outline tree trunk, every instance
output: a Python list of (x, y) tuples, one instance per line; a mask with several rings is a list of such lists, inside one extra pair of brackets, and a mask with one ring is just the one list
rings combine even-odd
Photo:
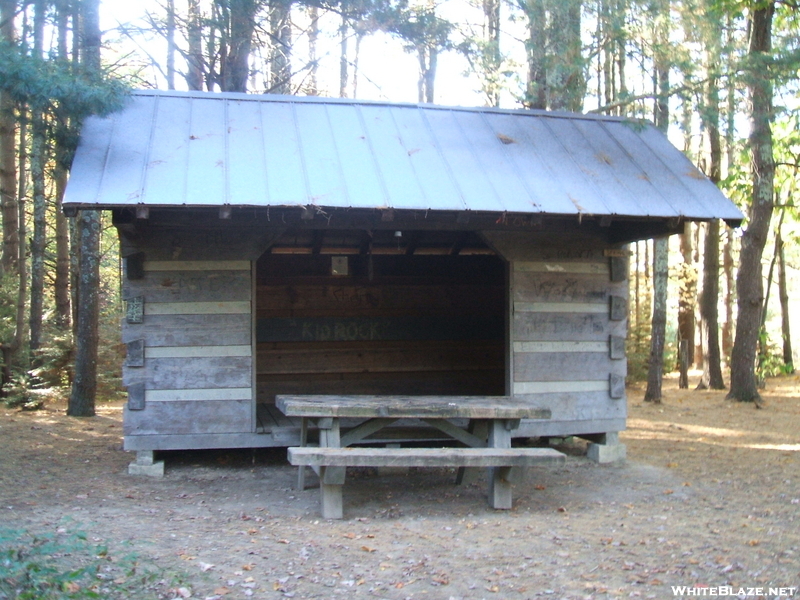
[(722, 351), (725, 357), (726, 362), (730, 363), (730, 357), (733, 344), (733, 324), (734, 320), (733, 309), (735, 298), (734, 264), (733, 255), (733, 243), (734, 233), (732, 228), (726, 226), (726, 232), (725, 243), (723, 249), (723, 270), (725, 282), (725, 293), (724, 300), (726, 321), (722, 328)]
[[(56, 326), (65, 330), (70, 327), (71, 320), (70, 285), (70, 255), (68, 221), (62, 210), (62, 202), (67, 180), (67, 171), (64, 164), (63, 149), (56, 145), (56, 163), (54, 171), (56, 194), (55, 232), (56, 252), (56, 262), (54, 290), (56, 309)], [(69, 10), (69, 2), (65, 0), (60, 0), (58, 7), (58, 56), (61, 61), (68, 62)], [(62, 121), (58, 126), (66, 128), (66, 123)]]
[(33, 192), (33, 235), (31, 243), (31, 277), (29, 325), (30, 329), (30, 349), (32, 355), (41, 347), (41, 332), (43, 312), (46, 236), (47, 222), (46, 217), (45, 177), (46, 147), (44, 116), (40, 110), (32, 111), (31, 177)]
[(348, 56), (348, 26), (346, 17), (342, 15), (339, 32), (340, 38), (340, 62), (339, 85), (339, 98), (346, 98), (348, 91), (348, 73), (349, 69)]
[(664, 350), (666, 327), (666, 308), (668, 277), (668, 238), (654, 239), (653, 258), (653, 310), (651, 336), (651, 342), (647, 386), (644, 401), (660, 403), (662, 395), (662, 386)]
[(77, 349), (75, 361), (75, 374), (67, 411), (69, 416), (93, 416), (95, 412), (95, 404), (97, 373), (99, 285), (99, 244), (101, 224), (99, 211), (82, 211), (79, 217), (79, 224), (81, 243), (79, 287), (80, 306), (78, 312), (77, 335)]
[[(0, 205), (2, 209), (3, 248), (0, 263), (0, 277), (5, 273), (17, 273), (20, 241), (17, 196), (16, 163), (16, 127), (14, 109), (14, 102), (7, 93), (0, 92)], [(14, 19), (17, 4), (15, 0), (0, 0), (0, 41), (12, 44), (16, 42)]]
[(202, 26), (200, 6), (200, 0), (188, 0), (188, 16), (187, 33), (188, 53), (187, 60), (188, 66), (187, 73), (185, 78), (189, 89), (195, 91), (199, 91), (203, 90), (204, 73), (204, 65), (202, 45)]
[(166, 65), (167, 77), (167, 86), (169, 90), (175, 90), (175, 55), (176, 51), (175, 34), (176, 25), (175, 4), (174, 0), (167, 0), (166, 5), (167, 14), (166, 23), (167, 55)]
[[(76, 229), (80, 238), (78, 278), (78, 302), (76, 325), (76, 353), (73, 384), (68, 404), (67, 414), (71, 416), (93, 416), (95, 412), (95, 402), (97, 378), (99, 279), (101, 221), (99, 211), (87, 210), (81, 212)], [(99, 74), (101, 66), (100, 57), (101, 36), (99, 22), (99, 0), (83, 0), (82, 65), (89, 74)]]
[(789, 301), (787, 285), (786, 264), (783, 238), (779, 234), (778, 238), (779, 256), (779, 264), (778, 262), (779, 274), (778, 278), (779, 286), (779, 296), (781, 308), (782, 339), (783, 345), (783, 359), (784, 363), (787, 368), (787, 373), (794, 373), (793, 358), (793, 351), (791, 341), (791, 336), (789, 312)]
[(220, 69), (222, 76), (222, 91), (246, 92), (249, 78), (249, 63), (253, 34), (255, 27), (255, 15), (257, 8), (257, 0), (229, 0), (230, 32), (228, 38), (228, 48), (224, 63)]
[(501, 10), (501, 0), (483, 0), (483, 6), (485, 25), (485, 38), (488, 48), (488, 75), (487, 79), (490, 83), (486, 90), (487, 99), (490, 106), (499, 107), (500, 103), (500, 89), (499, 84), (502, 59), (500, 44)]
[(719, 271), (719, 237), (720, 225), (718, 220), (713, 220), (708, 224), (704, 249), (703, 289), (700, 298), (700, 310), (702, 317), (703, 341), (704, 339), (703, 373), (697, 389), (725, 389), (721, 366), (718, 327)]
[(682, 259), (679, 274), (678, 307), (678, 343), (680, 348), (682, 343), (686, 342), (687, 352), (683, 355), (686, 364), (679, 364), (681, 371), (681, 388), (688, 387), (688, 380), (683, 386), (684, 372), (693, 363), (691, 350), (694, 346), (695, 317), (694, 319), (695, 302), (697, 291), (697, 275), (693, 261), (692, 236), (692, 224), (688, 221), (684, 226), (684, 232), (680, 237), (680, 244)]
[(270, 55), (271, 78), (269, 92), (277, 94), (291, 94), (291, 46), (292, 42), (291, 29), (291, 2), (287, 0), (270, 0), (270, 28), (272, 32), (272, 49)]
[(528, 63), (525, 105), (528, 108), (543, 110), (547, 108), (547, 84), (546, 77), (547, 71), (546, 67), (547, 45), (545, 25), (546, 15), (542, 0), (527, 0), (523, 5), (528, 23), (527, 58)]
[(770, 120), (773, 114), (772, 105), (772, 84), (769, 63), (771, 48), (772, 22), (775, 8), (774, 1), (755, 4), (753, 11), (750, 44), (748, 54), (749, 62), (749, 80), (748, 85), (751, 98), (751, 131), (749, 141), (753, 182), (753, 194), (748, 227), (742, 236), (739, 268), (736, 283), (738, 302), (738, 315), (731, 361), (731, 378), (729, 399), (760, 403), (755, 372), (755, 359), (763, 297), (761, 258), (765, 246), (774, 203), (774, 163)]
[[(704, 247), (703, 290), (700, 302), (700, 311), (702, 320), (703, 372), (698, 389), (725, 389), (722, 375), (719, 339), (719, 317), (718, 313), (719, 295), (719, 266), (720, 224), (717, 219), (707, 224)], [(701, 117), (708, 135), (709, 147), (709, 160), (708, 177), (716, 185), (720, 183), (722, 168), (722, 148), (719, 124), (719, 99), (718, 78), (715, 71), (720, 59), (720, 43), (719, 32), (722, 24), (717, 19), (711, 21), (710, 29), (712, 36), (707, 43), (707, 69), (710, 75), (706, 88), (705, 106), (701, 113)], [(711, 18), (713, 10), (709, 8), (706, 17)]]
[[(43, 315), (47, 212), (47, 200), (45, 194), (45, 169), (47, 148), (45, 116), (42, 110), (34, 108), (31, 112), (31, 160), (30, 164), (33, 193), (33, 235), (31, 245), (31, 278), (29, 328), (31, 361), (36, 366), (35, 354), (41, 345), (41, 333)], [(42, 58), (46, 6), (44, 0), (36, 0), (34, 20), (34, 41), (33, 54), (38, 58)]]
[(311, 96), (318, 96), (318, 73), (317, 46), (319, 35), (319, 9), (315, 6), (308, 7), (310, 23), (308, 38), (309, 68), (309, 79), (307, 93)]

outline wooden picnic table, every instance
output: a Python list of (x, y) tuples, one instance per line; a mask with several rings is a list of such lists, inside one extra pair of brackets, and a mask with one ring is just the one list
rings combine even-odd
[[(301, 417), (301, 447), (289, 449), (289, 462), (299, 466), (298, 487), (304, 489), (304, 466), (312, 466), (318, 472), (322, 494), (322, 513), (325, 518), (342, 518), (342, 487), (344, 483), (346, 466), (422, 466), (489, 467), (491, 472), (489, 495), (490, 505), (495, 508), (511, 508), (511, 467), (564, 461), (563, 455), (549, 448), (511, 448), (512, 431), (518, 427), (521, 419), (550, 419), (550, 410), (507, 396), (408, 396), (276, 395), (276, 405), (287, 417)], [(466, 447), (394, 448), (350, 448), (355, 444), (401, 419), (418, 419), (459, 442)], [(315, 421), (319, 432), (319, 447), (307, 447), (309, 419)], [(343, 433), (341, 423), (342, 418), (355, 418), (362, 421)], [(454, 424), (451, 419), (469, 419), (469, 425), (466, 429)]]

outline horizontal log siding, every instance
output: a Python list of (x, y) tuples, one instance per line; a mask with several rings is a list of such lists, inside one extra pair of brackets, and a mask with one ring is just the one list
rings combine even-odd
[(627, 360), (615, 360), (610, 357), (610, 336), (625, 337), (627, 322), (610, 320), (610, 297), (615, 296), (627, 298), (628, 282), (611, 282), (609, 260), (601, 250), (583, 250), (576, 259), (567, 249), (560, 258), (554, 250), (531, 250), (520, 260), (511, 260), (512, 297), (511, 348), (513, 359), (513, 394), (551, 409), (553, 422), (586, 421), (606, 422), (626, 418), (626, 400), (610, 398), (610, 379), (611, 375), (626, 376)]
[(254, 432), (252, 331), (251, 299), (252, 291), (250, 262), (237, 260), (152, 260), (145, 248), (144, 278), (124, 281), (124, 298), (143, 297), (144, 315), (142, 324), (123, 323), (123, 342), (144, 340), (144, 367), (125, 366), (122, 373), (125, 385), (144, 384), (144, 410), (126, 411), (125, 428), (126, 436), (159, 436), (193, 434), (233, 434)]

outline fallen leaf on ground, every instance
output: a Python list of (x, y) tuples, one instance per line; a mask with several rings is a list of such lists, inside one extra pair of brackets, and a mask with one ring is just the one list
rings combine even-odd
[(215, 566), (214, 564), (206, 563), (201, 561), (199, 564), (201, 571), (206, 572), (210, 570)]

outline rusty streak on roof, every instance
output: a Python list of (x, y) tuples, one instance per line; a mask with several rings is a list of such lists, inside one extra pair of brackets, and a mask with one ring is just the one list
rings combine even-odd
[(135, 91), (125, 109), (108, 117), (88, 119), (84, 125), (64, 202), (64, 206), (109, 208), (141, 205), (158, 206), (315, 206), (337, 208), (375, 208), (668, 218), (742, 220), (742, 214), (692, 163), (649, 123), (610, 117), (536, 111), (401, 104), (309, 97), (183, 92)]

